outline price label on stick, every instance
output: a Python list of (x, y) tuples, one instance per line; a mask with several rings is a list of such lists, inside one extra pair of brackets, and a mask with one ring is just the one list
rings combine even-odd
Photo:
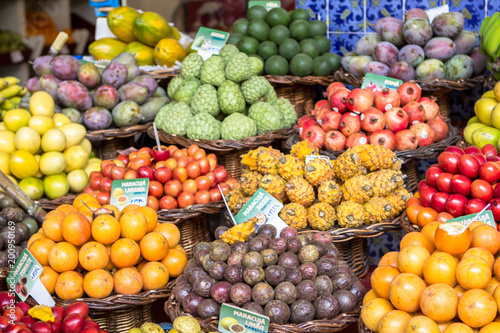
[(472, 222), (477, 221), (483, 222), (495, 228), (496, 228), (496, 224), (493, 215), (492, 211), (488, 210), (486, 210), (489, 206), (488, 204), (481, 212), (468, 215), (460, 217), (446, 221), (447, 222), (458, 222), (465, 225), (465, 226), (469, 226)]
[(429, 18), (429, 20), (432, 24), (432, 22), (434, 19), (436, 17), (442, 14), (450, 12), (449, 11), (449, 6), (450, 5), (446, 4), (445, 5), (433, 8), (426, 10), (426, 12)]
[(269, 329), (269, 317), (234, 306), (223, 303), (221, 306), (220, 311), (218, 331), (222, 333), (267, 333)]
[(279, 1), (249, 1), (248, 6), (248, 8), (258, 5), (262, 6), (268, 10), (268, 11), (274, 8), (280, 8), (281, 6), (281, 2)]
[(197, 51), (202, 56), (204, 60), (208, 59), (212, 55), (218, 55), (221, 49), (226, 43), (230, 33), (226, 32), (202, 27), (201, 26), (192, 44), (192, 49)]
[(384, 89), (384, 88), (388, 88), (396, 90), (403, 82), (403, 81), (396, 79), (383, 76), (371, 73), (366, 73), (363, 83), (361, 87), (363, 89), (371, 89), (376, 93)]
[(147, 206), (147, 201), (149, 185), (149, 178), (141, 178), (139, 179), (121, 180), (117, 180), (113, 181), (112, 186), (110, 201), (110, 205), (115, 205), (120, 211), (126, 206), (130, 204), (135, 204), (141, 206)]

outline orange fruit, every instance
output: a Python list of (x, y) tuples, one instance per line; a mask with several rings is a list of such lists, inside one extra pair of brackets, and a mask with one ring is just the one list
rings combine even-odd
[(114, 213), (114, 218), (119, 219), (119, 218), (121, 214), (120, 210), (116, 206), (109, 204), (108, 204), (101, 207), (112, 210)]
[[(108, 262), (108, 266), (107, 264), (106, 268), (108, 271), (112, 271), (115, 267), (115, 266), (111, 260), (111, 258)], [(111, 250), (111, 245), (106, 245), (107, 253), (108, 251), (108, 255), (110, 258)]]
[(79, 208), (78, 212), (86, 217), (89, 222), (92, 223), (93, 219), (93, 212), (97, 209), (101, 208), (101, 206), (97, 203), (88, 203), (87, 206), (83, 206)]
[(415, 205), (420, 205), (421, 207), (421, 202), (419, 198), (413, 197), (409, 199), (406, 203), (406, 207), (409, 207)]
[(83, 193), (74, 198), (73, 205), (79, 211), (82, 206), (86, 206), (84, 204), (90, 205), (88, 204), (92, 203), (95, 204), (99, 204), (97, 199), (93, 196), (91, 194), (85, 193)]
[(494, 255), (499, 251), (500, 247), (500, 233), (496, 229), (491, 226), (484, 224), (486, 225), (479, 225), (472, 230), (471, 237), (471, 247), (481, 247), (485, 248), (489, 251)]
[(78, 265), (78, 253), (76, 248), (71, 244), (67, 242), (61, 242), (56, 244), (55, 244), (49, 253), (48, 258), (48, 264), (56, 271), (62, 273), (62, 272), (71, 271), (75, 270)]
[(132, 295), (140, 293), (143, 287), (143, 280), (141, 275), (136, 269), (129, 267), (128, 267), (117, 270), (113, 277), (114, 283), (114, 289), (115, 293), (119, 294)]
[(497, 305), (494, 298), (484, 290), (478, 289), (472, 289), (465, 292), (460, 298), (458, 304), (458, 315), (461, 321), (472, 328), (478, 328), (486, 325), (492, 322), (495, 318), (497, 314)]
[(180, 245), (178, 245), (175, 247), (173, 248), (181, 251), (185, 254), (187, 254), (186, 250)]
[(495, 277), (493, 276), (490, 280), (488, 284), (484, 289), (486, 291), (490, 294), (493, 295), (496, 288), (500, 285), (500, 281)]
[(139, 208), (142, 207), (136, 204), (130, 204), (123, 208), (123, 211), (122, 209), (121, 214), (128, 213), (126, 212), (134, 211)]
[(406, 328), (404, 332), (407, 333), (440, 333), (439, 327), (436, 322), (429, 318), (421, 315), (418, 315), (411, 318), (408, 322)]
[(442, 332), (449, 326), (456, 321), (447, 321), (449, 322), (441, 323), (437, 323), (438, 325), (439, 330), (440, 328), (440, 332)]
[(420, 299), (420, 308), (424, 315), (426, 315), (437, 323), (444, 323), (450, 321), (455, 318), (457, 313), (458, 297), (457, 292), (449, 285), (441, 283), (429, 285), (423, 292)]
[(187, 263), (187, 257), (185, 253), (180, 250), (176, 249), (171, 249), (165, 257), (160, 261), (167, 269), (169, 274), (172, 278), (176, 278), (182, 274)]
[(43, 284), (49, 293), (52, 295), (55, 293), (55, 286), (59, 273), (54, 270), (49, 266), (43, 266), (43, 271), (40, 277), (40, 280)]
[(435, 244), (437, 249), (448, 253), (452, 255), (459, 255), (467, 251), (471, 243), (471, 236), (470, 229), (461, 224), (457, 222), (452, 222), (450, 223), (444, 223), (437, 228), (435, 234)]
[(59, 275), (56, 282), (55, 287), (55, 292), (57, 296), (63, 300), (71, 300), (82, 297), (84, 292), (83, 287), (83, 278), (81, 274), (77, 272), (73, 271), (68, 271)]
[(180, 232), (178, 228), (175, 224), (166, 222), (168, 223), (161, 223), (157, 225), (153, 231), (156, 232), (163, 234), (166, 238), (171, 249), (176, 247), (179, 244), (180, 240)]
[(389, 299), (389, 287), (391, 282), (396, 276), (400, 274), (400, 272), (397, 268), (390, 266), (381, 266), (376, 268), (373, 272), (371, 276), (371, 285), (377, 295), (382, 298)]
[(44, 231), (44, 236), (56, 242), (60, 242), (64, 240), (61, 229), (64, 220), (66, 216), (63, 212), (53, 211), (47, 214), (43, 222), (42, 227)]
[(67, 215), (71, 213), (78, 212), (78, 209), (72, 205), (66, 204), (64, 204), (57, 207), (55, 211), (59, 212), (65, 215)]
[(79, 251), (79, 261), (81, 265), (85, 270), (90, 271), (98, 269), (102, 269), (106, 268), (109, 260), (109, 256), (106, 248), (103, 244), (93, 241), (92, 241), (83, 245)]
[(495, 261), (493, 271), (494, 269), (494, 273), (498, 280), (499, 279), (500, 281), (500, 255)]
[(400, 246), (401, 250), (405, 247), (413, 245), (418, 245), (422, 246), (427, 249), (428, 253), (431, 254), (434, 252), (435, 248), (433, 241), (427, 236), (419, 232), (411, 232), (407, 234), (401, 239)]
[(454, 219), (454, 216), (446, 212), (440, 212), (436, 217), (436, 221), (440, 222), (444, 222), (443, 223), (451, 219)]
[(131, 212), (122, 213), (119, 220), (121, 227), (121, 236), (125, 238), (129, 238), (135, 241), (139, 241), (143, 238), (147, 231), (148, 225), (145, 216), (139, 212), (135, 211)]
[(406, 208), (406, 212), (409, 220), (412, 224), (417, 224), (418, 219), (417, 218), (419, 211), (425, 208), (424, 206), (418, 205), (413, 205)]
[(425, 207), (425, 208), (419, 210), (418, 214), (417, 215), (417, 222), (419, 226), (423, 227), (430, 223), (434, 221), (437, 216), (438, 212), (434, 210), (435, 209), (429, 207)]
[(400, 333), (404, 332), (404, 327), (405, 329), (407, 322), (413, 317), (409, 313), (399, 310), (392, 310), (385, 314), (381, 319), (378, 326), (378, 333)]
[(108, 296), (112, 293), (114, 284), (113, 282), (113, 278), (110, 273), (103, 269), (97, 269), (89, 272), (85, 275), (83, 282), (83, 288), (85, 292), (89, 297), (94, 298), (103, 298)]
[(108, 245), (113, 243), (120, 238), (121, 232), (121, 228), (120, 224), (117, 219), (109, 215), (100, 215), (92, 222), (91, 231), (92, 236), (96, 241), (106, 245)]
[(414, 312), (420, 310), (420, 298), (422, 293), (426, 287), (425, 282), (421, 278), (414, 274), (408, 273), (401, 273), (394, 278), (390, 284), (389, 291), (389, 298), (393, 306), (397, 309), (407, 312)]
[(28, 249), (38, 262), (39, 264), (43, 266), (47, 266), (48, 264), (49, 253), (55, 245), (56, 243), (53, 241), (47, 238), (40, 238), (42, 239), (38, 239), (31, 243)]
[(378, 266), (392, 266), (397, 268), (397, 260), (399, 252), (395, 251), (392, 251), (385, 254), (384, 255), (380, 260)]
[(41, 233), (35, 233), (35, 234), (31, 236), (27, 243), (27, 248), (29, 249), (31, 245), (35, 241), (42, 238), (47, 238)]
[(473, 260), (476, 259), (472, 257), (461, 261), (457, 266), (456, 274), (457, 280), (460, 285), (466, 289), (482, 289), (486, 287), (491, 279), (492, 276), (491, 269), (488, 265), (483, 262)]
[(489, 324), (481, 328), (482, 329), (478, 332), (481, 333), (496, 333), (500, 332), (500, 323), (498, 322), (493, 322)]
[(169, 251), (169, 245), (166, 239), (162, 234), (156, 232), (152, 232), (145, 235), (140, 241), (140, 247), (143, 258), (149, 261), (158, 261), (162, 259), (166, 256)]
[(168, 283), (169, 277), (169, 273), (166, 267), (162, 263), (158, 262), (148, 262), (141, 268), (140, 273), (143, 279), (143, 290), (152, 290), (162, 288)]
[(143, 259), (145, 260), (143, 260), (138, 264), (136, 266), (137, 270), (140, 271), (144, 265), (148, 263), (149, 261), (150, 263), (150, 261)]
[(443, 332), (444, 333), (474, 333), (474, 331), (467, 325), (463, 323), (452, 323), (451, 325), (446, 328)]
[(112, 262), (115, 266), (119, 268), (123, 268), (136, 265), (140, 257), (140, 248), (138, 244), (134, 240), (126, 238), (118, 239), (111, 247), (110, 256)]
[(480, 225), (486, 225), (486, 223), (481, 221), (473, 221), (468, 227), (471, 231), (476, 227)]
[(488, 265), (493, 269), (495, 261), (495, 259), (493, 255), (486, 249), (482, 247), (471, 247), (462, 255), (461, 260), (463, 260), (470, 257), (478, 257), (481, 259)]
[(81, 246), (89, 240), (91, 236), (91, 226), (88, 220), (82, 214), (78, 213), (71, 213), (65, 217), (61, 227), (62, 235), (66, 241), (76, 246)]
[(440, 251), (432, 254), (428, 260), (424, 263), (423, 270), (423, 274), (425, 281), (431, 285), (437, 283), (443, 283), (453, 287), (457, 284), (456, 275), (457, 262), (453, 256), (445, 252)]
[(397, 262), (397, 266), (401, 273), (411, 273), (423, 278), (423, 268), (425, 263), (430, 256), (427, 250), (423, 247), (419, 245), (411, 245), (401, 249), (398, 255)]
[(436, 230), (442, 222), (434, 221), (429, 223), (422, 228), (421, 233), (427, 236), (434, 242), (435, 240), (435, 232)]
[(158, 219), (157, 212), (153, 209), (151, 207), (145, 206), (137, 209), (136, 210), (136, 211), (141, 213), (145, 216), (147, 223), (147, 232), (150, 232), (154, 230), (157, 225)]
[(363, 304), (367, 303), (368, 302), (373, 299), (380, 298), (376, 293), (374, 289), (370, 289), (365, 295), (363, 299)]
[(361, 310), (360, 316), (363, 322), (368, 329), (374, 332), (378, 331), (378, 327), (381, 320), (386, 314), (393, 310), (395, 310), (392, 304), (387, 300), (383, 298), (376, 298), (371, 300), (364, 304)]
[(456, 291), (459, 298), (462, 296), (465, 291), (467, 291), (467, 290), (458, 284), (454, 287), (455, 292)]

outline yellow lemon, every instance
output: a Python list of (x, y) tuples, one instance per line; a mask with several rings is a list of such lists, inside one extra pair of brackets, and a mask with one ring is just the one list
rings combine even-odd
[(40, 147), (40, 136), (37, 131), (30, 127), (22, 127), (16, 132), (15, 137), (15, 146), (17, 150), (23, 150), (27, 151), (32, 154), (36, 154)]
[(100, 163), (92, 162), (94, 163), (88, 163), (84, 170), (90, 177), (90, 173), (94, 171), (99, 172), (101, 169)]
[(15, 134), (12, 132), (8, 130), (0, 130), (0, 152), (4, 152), (10, 154), (16, 150), (15, 145)]
[(85, 148), (89, 154), (89, 156), (92, 152), (92, 145), (90, 141), (86, 138), (85, 138), (78, 144), (81, 146)]
[(54, 114), (54, 101), (51, 95), (46, 92), (42, 91), (36, 91), (31, 97), (29, 103), (29, 108), (32, 115), (44, 115), (52, 117)]
[(24, 193), (28, 195), (29, 198), (33, 200), (37, 200), (41, 198), (43, 195), (43, 183), (41, 179), (36, 178), (32, 177), (22, 179), (19, 183), (19, 187)]
[(40, 166), (40, 171), (45, 175), (51, 175), (60, 174), (66, 168), (67, 162), (66, 158), (63, 153), (54, 151), (52, 152), (48, 152), (42, 155), (39, 162)]
[(28, 126), (29, 121), (31, 117), (30, 113), (26, 110), (22, 109), (13, 109), (8, 111), (5, 115), (3, 120), (5, 125), (7, 129), (13, 132), (16, 132), (22, 127)]
[(77, 169), (72, 171), (67, 174), (67, 178), (70, 188), (71, 191), (75, 193), (79, 193), (83, 191), (88, 184), (89, 182), (89, 177), (85, 171), (81, 169)]
[(10, 155), (4, 152), (0, 152), (0, 171), (7, 175), (10, 175), (9, 163)]
[(58, 129), (63, 132), (66, 138), (66, 148), (79, 144), (84, 138), (86, 133), (86, 129), (83, 125), (74, 123), (69, 123), (71, 124), (65, 124), (59, 127)]
[(43, 115), (35, 115), (30, 118), (30, 119), (27, 125), (37, 131), (40, 135), (42, 135), (48, 131), (50, 129), (55, 128), (55, 124), (53, 118)]
[(46, 152), (55, 151), (62, 152), (66, 147), (66, 137), (62, 131), (56, 128), (47, 131), (42, 137), (41, 142), (41, 146), (42, 150)]
[(67, 124), (71, 123), (71, 121), (69, 117), (64, 114), (60, 113), (55, 113), (53, 117), (52, 118), (54, 122), (55, 126), (55, 127), (59, 127), (65, 124)]
[(0, 130), (7, 130), (7, 127), (6, 127), (4, 122), (2, 122), (4, 121), (0, 122)]
[(87, 150), (83, 146), (76, 145), (66, 149), (63, 153), (66, 158), (67, 164), (65, 170), (66, 173), (78, 169), (83, 169), (86, 165), (88, 161), (90, 155)]
[(9, 168), (14, 176), (20, 179), (31, 177), (35, 176), (39, 170), (39, 166), (37, 161), (33, 155), (33, 154), (23, 150), (18, 150), (11, 154), (9, 162)]

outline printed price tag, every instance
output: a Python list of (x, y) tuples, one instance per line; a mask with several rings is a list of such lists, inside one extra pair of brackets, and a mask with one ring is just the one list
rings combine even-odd
[(311, 160), (319, 158), (319, 159), (323, 159), (327, 161), (330, 165), (331, 166), (332, 166), (330, 158), (326, 156), (322, 155), (306, 155), (305, 164), (307, 165)]
[(257, 5), (260, 5), (266, 8), (268, 11), (274, 8), (280, 8), (281, 6), (281, 2), (279, 1), (249, 1), (248, 6), (248, 8), (250, 8)]
[(366, 73), (363, 83), (361, 87), (363, 89), (367, 88), (372, 90), (376, 93), (384, 89), (384, 88), (388, 88), (396, 90), (404, 81), (400, 80), (370, 73)]
[(42, 283), (39, 279), (43, 271), (43, 267), (39, 264), (32, 254), (26, 249), (24, 249), (15, 264), (7, 278), (7, 282), (9, 291), (14, 293), (24, 302), (28, 297), (30, 295), (40, 304), (51, 306), (56, 304)]
[(218, 331), (222, 333), (267, 333), (269, 328), (269, 317), (234, 306), (223, 303), (221, 306), (220, 311)]
[(425, 10), (429, 18), (429, 20), (432, 24), (433, 19), (441, 14), (450, 12), (449, 11), (449, 5), (447, 4), (445, 5)]
[(230, 33), (226, 32), (202, 27), (200, 27), (192, 45), (192, 49), (197, 51), (202, 56), (204, 60), (208, 59), (212, 55), (218, 55), (221, 49), (226, 43)]
[(447, 222), (458, 222), (467, 226), (473, 222), (474, 221), (479, 221), (484, 222), (487, 224), (496, 228), (496, 224), (494, 219), (493, 214), (490, 210), (486, 210), (486, 211), (480, 213), (476, 213), (460, 217), (446, 221)]
[(141, 206), (146, 206), (147, 202), (149, 183), (149, 179), (145, 178), (139, 178), (141, 179), (121, 180), (117, 180), (113, 181), (110, 202), (111, 205), (114, 205), (120, 209), (120, 211), (126, 206), (130, 204), (135, 204)]
[(238, 213), (235, 217), (235, 222), (238, 224), (243, 223), (249, 220), (250, 218), (257, 217), (259, 221), (254, 228), (258, 229), (262, 225), (271, 221), (276, 218), (283, 207), (283, 204), (263, 189), (259, 188), (256, 192)]

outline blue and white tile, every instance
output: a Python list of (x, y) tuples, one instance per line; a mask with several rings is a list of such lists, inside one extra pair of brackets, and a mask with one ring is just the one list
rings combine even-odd
[(341, 55), (347, 52), (354, 50), (355, 45), (357, 41), (361, 38), (362, 34), (342, 33), (330, 33), (329, 38), (332, 42), (331, 52)]
[(389, 0), (366, 0), (367, 2), (366, 16), (367, 22), (367, 31), (374, 32), (374, 24), (380, 19), (384, 17), (391, 17), (402, 18), (403, 12), (403, 5), (402, 0), (397, 0), (393, 1)]
[(488, 12), (488, 16), (490, 16), (494, 14), (496, 12), (500, 12), (500, 1), (496, 0), (488, 0), (488, 8), (487, 6)]
[(329, 3), (330, 31), (357, 32), (362, 32), (364, 27), (364, 12), (363, 1), (351, 0), (330, 0)]
[(321, 20), (325, 20), (326, 16), (326, 0), (298, 0), (297, 3), (297, 8), (303, 8), (309, 11), (310, 16), (313, 18), (317, 18), (319, 14), (321, 18)]

